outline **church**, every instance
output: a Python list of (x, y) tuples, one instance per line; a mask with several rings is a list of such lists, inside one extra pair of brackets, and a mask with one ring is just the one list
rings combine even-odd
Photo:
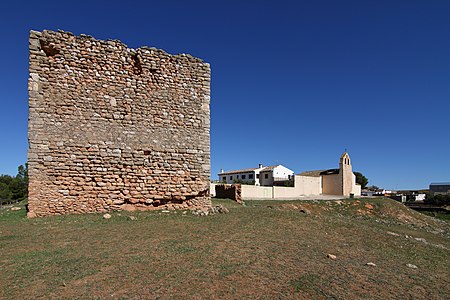
[[(318, 190), (319, 194), (330, 195), (337, 195), (350, 196), (350, 194), (357, 196), (361, 196), (361, 186), (356, 183), (356, 177), (352, 170), (351, 160), (347, 150), (340, 156), (339, 169), (317, 170), (304, 172), (295, 176), (297, 177), (316, 178), (316, 180), (310, 181), (308, 183), (316, 186), (316, 192)], [(296, 180), (301, 186), (301, 182), (306, 182), (303, 180)]]

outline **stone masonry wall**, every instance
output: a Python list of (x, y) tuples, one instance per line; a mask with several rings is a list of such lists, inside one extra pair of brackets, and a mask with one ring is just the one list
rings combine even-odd
[(240, 184), (230, 184), (232, 185), (226, 184), (217, 184), (215, 187), (215, 191), (217, 199), (218, 198), (226, 198), (234, 200), (239, 203), (242, 203), (242, 189)]
[(159, 49), (144, 47), (134, 50), (116, 40), (101, 41), (86, 35), (77, 36), (63, 31), (45, 31), (41, 32), (31, 31), (29, 42), (30, 53), (29, 78), (29, 217), (71, 213), (102, 212), (109, 210), (174, 208), (187, 209), (205, 209), (210, 206), (209, 189), (210, 163), (210, 65), (189, 55), (170, 55)]

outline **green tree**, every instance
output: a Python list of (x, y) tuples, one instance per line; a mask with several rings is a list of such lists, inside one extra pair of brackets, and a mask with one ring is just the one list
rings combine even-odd
[(18, 174), (14, 177), (7, 175), (0, 175), (0, 200), (3, 200), (3, 202), (11, 202), (11, 200), (19, 201), (25, 199), (28, 194), (28, 164), (18, 166)]
[(18, 177), (22, 179), (23, 181), (28, 183), (28, 163), (25, 163), (25, 165), (20, 165), (18, 168), (18, 173), (16, 177)]
[(430, 193), (426, 194), (425, 203), (431, 204), (439, 206), (445, 206), (450, 205), (450, 194), (440, 194), (434, 195)]
[(12, 198), (12, 193), (10, 187), (13, 180), (13, 179), (14, 178), (9, 175), (1, 175), (0, 178), (0, 201), (4, 202), (6, 202), (1, 200), (11, 200)]
[(367, 190), (368, 189), (372, 191), (376, 191), (380, 188), (379, 187), (375, 185), (370, 185), (372, 186), (367, 186)]
[(13, 199), (23, 200), (24, 199), (28, 196), (28, 163), (25, 163), (25, 165), (20, 165), (18, 168), (18, 173), (14, 179), (13, 183), (14, 187), (13, 191), (14, 191)]
[(362, 173), (358, 172), (354, 172), (354, 173), (356, 177), (356, 183), (360, 184), (362, 189), (365, 189), (369, 181)]

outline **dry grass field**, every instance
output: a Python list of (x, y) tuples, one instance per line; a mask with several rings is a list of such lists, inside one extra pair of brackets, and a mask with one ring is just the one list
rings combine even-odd
[[(247, 201), (244, 207), (229, 200), (214, 200), (215, 205), (221, 204), (229, 209), (229, 213), (211, 215), (203, 217), (181, 212), (112, 212), (112, 219), (103, 219), (101, 214), (59, 216), (27, 220), (24, 209), (15, 212), (4, 208), (0, 212), (0, 298), (5, 299), (432, 299), (450, 299), (449, 281), (450, 277), (450, 236), (449, 223), (415, 212), (392, 200), (378, 198), (367, 200), (323, 201)], [(334, 260), (328, 254), (336, 255)], [(376, 266), (366, 265), (370, 262)]]

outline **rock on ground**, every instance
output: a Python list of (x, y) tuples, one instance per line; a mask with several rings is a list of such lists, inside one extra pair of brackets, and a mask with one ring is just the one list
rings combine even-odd
[(335, 260), (337, 258), (336, 255), (331, 254), (327, 254), (327, 257), (333, 260)]

